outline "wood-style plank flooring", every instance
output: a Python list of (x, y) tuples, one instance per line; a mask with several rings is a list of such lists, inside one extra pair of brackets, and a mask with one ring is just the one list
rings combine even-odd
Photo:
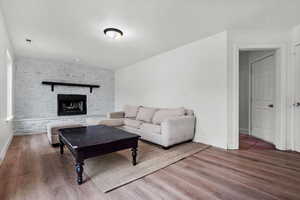
[(291, 152), (282, 152), (274, 150), (250, 150), (226, 151), (212, 147), (187, 158), (161, 170), (106, 194), (99, 191), (93, 182), (88, 179), (83, 185), (78, 186), (75, 181), (76, 175), (74, 171), (72, 157), (70, 156), (60, 156), (58, 148), (54, 148), (49, 145), (45, 134), (25, 136), (18, 136), (14, 138), (6, 157), (0, 168), (0, 199), (4, 200), (8, 199), (13, 200), (41, 200), (56, 199), (61, 200), (78, 199), (82, 200), (87, 199), (91, 200), (95, 199), (99, 200), (104, 199), (137, 200), (139, 199), (148, 200), (152, 199), (157, 200), (162, 199), (166, 200), (211, 199), (233, 199), (244, 200), (251, 199), (255, 200), (268, 199), (300, 199), (300, 154)]
[(269, 143), (260, 139), (247, 134), (244, 134), (240, 133), (239, 140), (239, 149), (242, 150), (274, 150), (276, 149), (274, 144)]

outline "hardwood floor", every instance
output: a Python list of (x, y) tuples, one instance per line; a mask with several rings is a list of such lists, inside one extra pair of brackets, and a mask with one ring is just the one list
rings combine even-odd
[(300, 199), (300, 154), (291, 152), (282, 152), (274, 150), (248, 150), (228, 151), (215, 148), (210, 148), (187, 158), (161, 170), (106, 194), (99, 191), (94, 183), (88, 179), (84, 184), (77, 186), (75, 179), (76, 176), (73, 165), (72, 157), (68, 155), (61, 157), (59, 153), (59, 148), (54, 148), (49, 145), (45, 134), (40, 135), (24, 136), (18, 136), (14, 138), (6, 157), (3, 163), (0, 167), (0, 199), (4, 200), (8, 199), (13, 200), (37, 200), (60, 199), (66, 200), (71, 199), (114, 199), (141, 199), (145, 200), (156, 199), (174, 200), (193, 199), (270, 199)]
[(239, 149), (242, 150), (250, 150), (248, 149), (255, 150), (275, 150), (275, 145), (262, 140), (258, 138), (256, 138), (247, 134), (244, 134), (240, 133), (239, 138)]

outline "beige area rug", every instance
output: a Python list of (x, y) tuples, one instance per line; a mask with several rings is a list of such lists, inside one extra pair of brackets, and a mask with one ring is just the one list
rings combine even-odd
[(158, 146), (151, 144), (145, 142), (139, 141), (138, 156), (138, 164), (135, 166), (133, 166), (131, 160), (132, 160), (131, 153), (130, 149), (125, 150), (89, 159), (85, 161), (84, 171), (91, 179), (101, 191), (108, 192), (113, 190), (121, 186), (143, 177), (165, 167), (166, 167), (184, 158), (196, 153), (209, 147), (209, 146), (203, 144), (195, 143), (186, 143), (178, 145), (173, 147), (168, 150), (165, 150)]

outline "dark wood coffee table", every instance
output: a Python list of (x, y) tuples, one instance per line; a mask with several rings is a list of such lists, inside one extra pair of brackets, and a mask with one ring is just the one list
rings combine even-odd
[(93, 157), (114, 152), (125, 149), (131, 148), (132, 154), (132, 161), (133, 165), (136, 165), (137, 150), (138, 144), (139, 135), (133, 134), (116, 128), (105, 126), (100, 125), (98, 126), (91, 126), (74, 128), (70, 128), (60, 129), (59, 137), (60, 145), (60, 153), (63, 154), (65, 145), (69, 149), (75, 158), (76, 163), (75, 168), (77, 175), (77, 183), (82, 184), (83, 179), (82, 179), (84, 160)]

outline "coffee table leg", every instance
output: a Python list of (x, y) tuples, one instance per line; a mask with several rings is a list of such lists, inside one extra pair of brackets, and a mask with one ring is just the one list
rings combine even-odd
[(83, 164), (84, 166), (83, 162), (77, 162), (75, 166), (75, 168), (77, 175), (77, 181), (78, 185), (82, 184), (83, 180), (82, 173), (83, 175)]
[(61, 140), (59, 145), (60, 147), (60, 154), (63, 154), (64, 152), (64, 144)]
[(133, 148), (131, 149), (132, 153), (132, 164), (135, 165), (137, 164), (136, 160), (137, 154), (137, 148)]

